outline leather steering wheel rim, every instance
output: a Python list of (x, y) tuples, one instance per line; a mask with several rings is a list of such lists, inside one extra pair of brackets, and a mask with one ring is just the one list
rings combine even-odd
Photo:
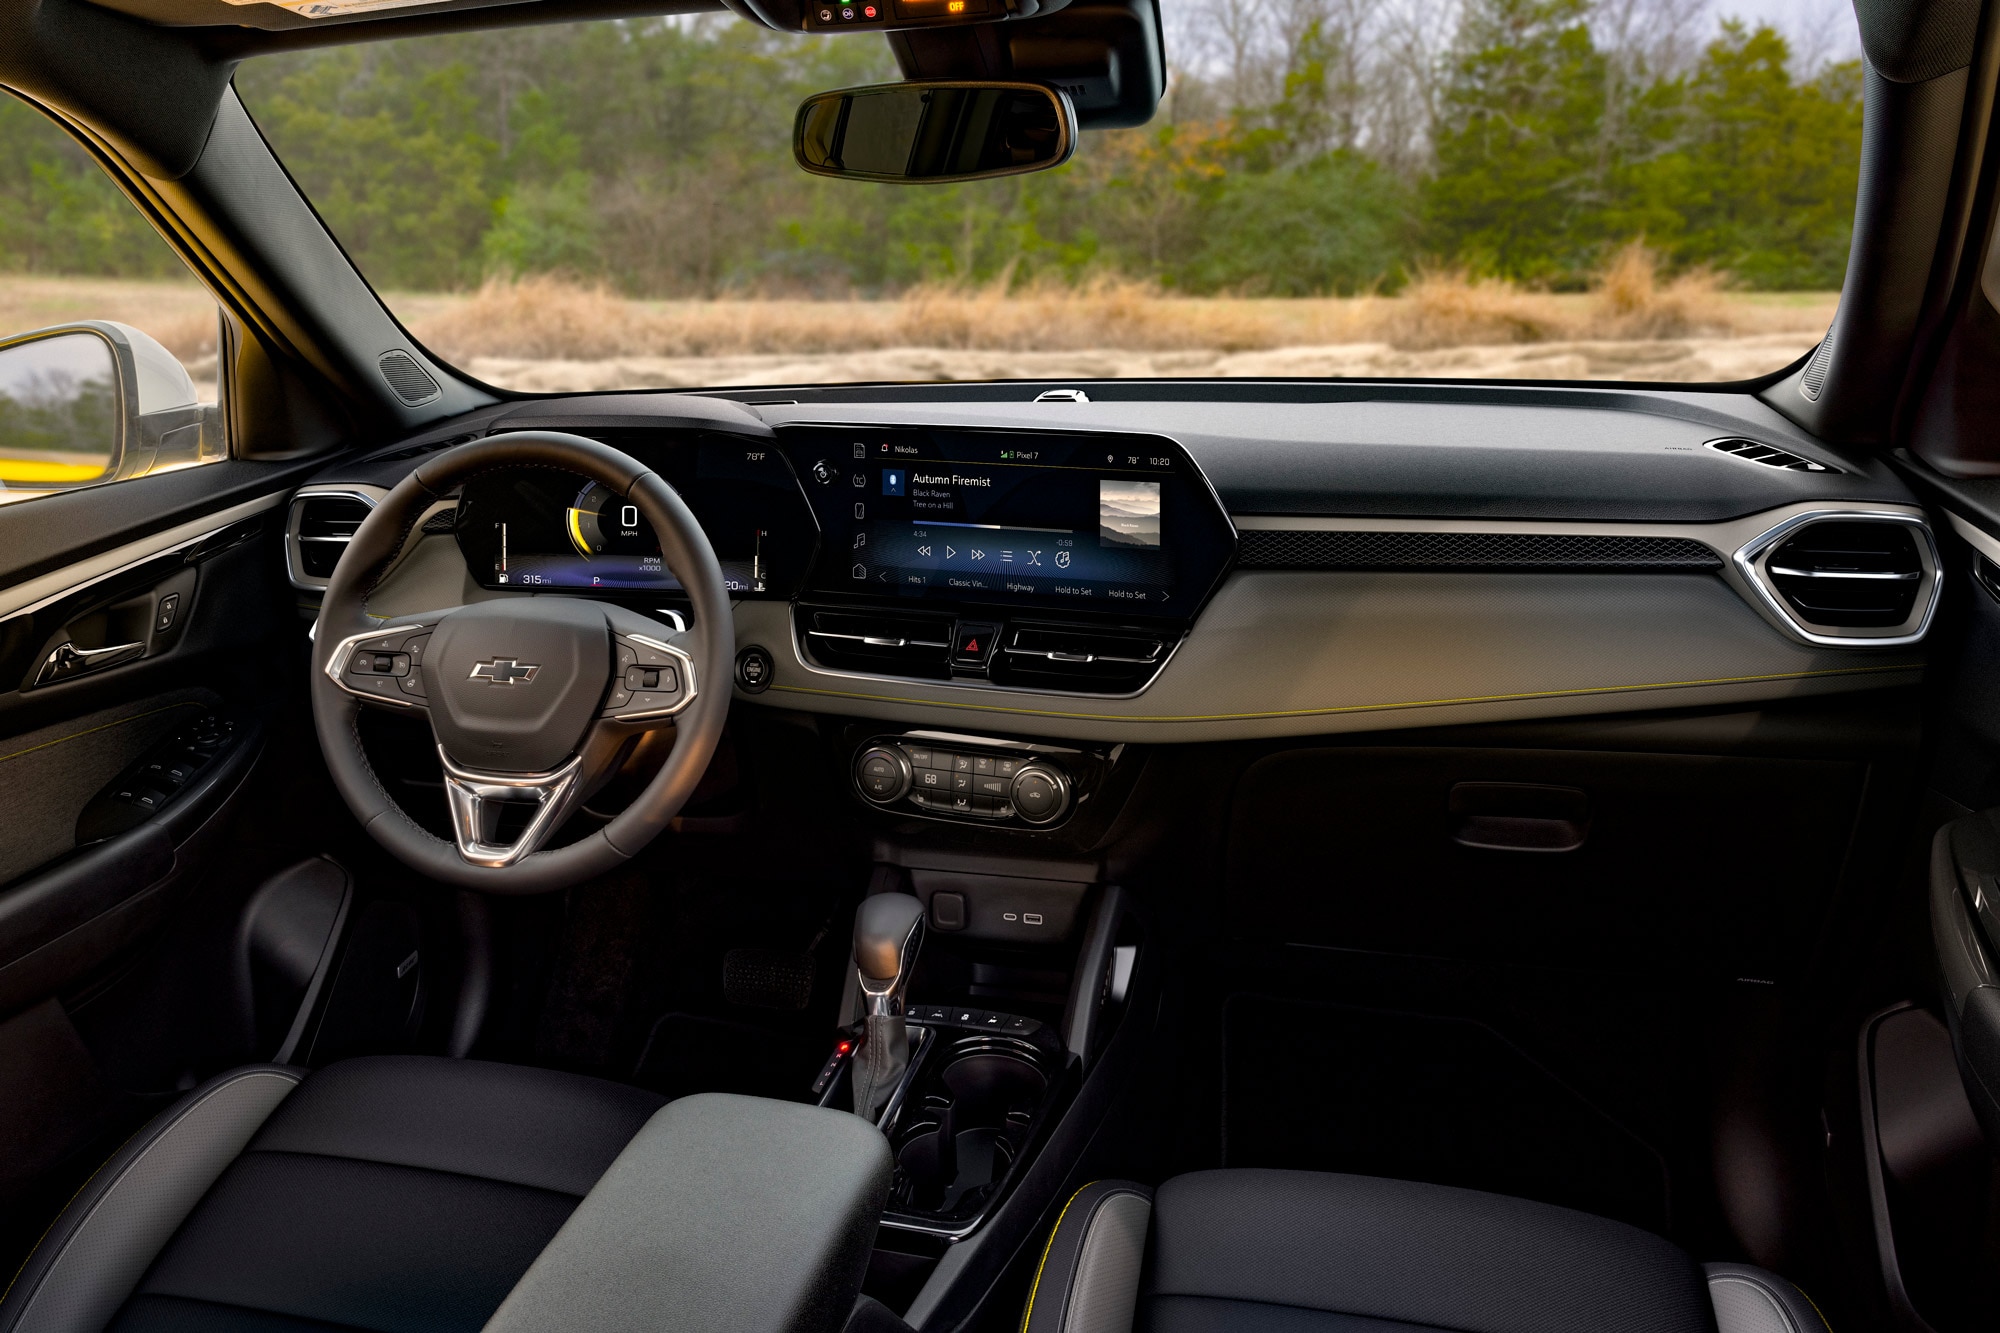
[[(315, 632), (310, 686), (316, 731), (335, 787), (372, 837), (405, 864), (432, 879), (480, 891), (515, 895), (559, 891), (618, 868), (665, 830), (698, 784), (718, 743), (730, 703), (734, 644), (731, 604), (715, 554), (696, 518), (664, 478), (622, 452), (579, 435), (530, 429), (461, 444), (424, 462), (392, 490), (355, 532), (329, 580)], [(468, 862), (458, 847), (416, 824), (393, 799), (366, 758), (357, 727), (362, 702), (328, 674), (328, 664), (351, 636), (389, 629), (396, 623), (366, 614), (367, 601), (427, 510), (482, 473), (514, 467), (554, 467), (599, 483), (638, 508), (659, 539), (665, 563), (679, 580), (692, 605), (694, 624), (682, 646), (694, 666), (691, 701), (674, 717), (675, 743), (663, 766), (633, 802), (602, 828), (567, 846), (534, 852), (511, 864), (496, 866)], [(460, 608), (439, 608), (434, 620)]]

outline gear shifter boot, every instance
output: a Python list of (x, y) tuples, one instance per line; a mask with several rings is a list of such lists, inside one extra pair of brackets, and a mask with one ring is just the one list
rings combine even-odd
[(853, 1068), (854, 1109), (856, 1114), (873, 1123), (879, 1119), (908, 1065), (909, 1044), (907, 1023), (902, 1015), (871, 1014), (867, 1017), (862, 1044), (857, 1054)]
[(904, 995), (923, 932), (923, 906), (917, 898), (904, 894), (879, 894), (864, 900), (856, 914), (854, 955), (866, 1013), (863, 1041), (853, 1066), (854, 1113), (871, 1122), (877, 1122), (909, 1064), (909, 1037), (903, 1010)]

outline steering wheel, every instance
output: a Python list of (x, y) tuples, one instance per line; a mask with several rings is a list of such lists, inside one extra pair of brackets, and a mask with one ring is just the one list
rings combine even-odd
[[(356, 531), (329, 579), (315, 633), (310, 687), (317, 733), (335, 785), (369, 833), (396, 857), (431, 879), (494, 893), (523, 894), (559, 890), (612, 870), (645, 848), (678, 813), (708, 766), (728, 711), (734, 638), (730, 603), (713, 549), (692, 513), (662, 477), (620, 451), (577, 435), (521, 430), (464, 444), (428, 460), (393, 489)], [(615, 605), (573, 597), (507, 595), (394, 619), (368, 615), (365, 604), (428, 509), (480, 473), (525, 466), (561, 468), (599, 483), (637, 508), (659, 539), (665, 562), (692, 601), (693, 627), (685, 632)], [(356, 720), (365, 704), (428, 717), (441, 761), (455, 841), (447, 843), (413, 822), (387, 791), (364, 755)], [(542, 847), (575, 809), (609, 778), (641, 732), (672, 725), (674, 746), (661, 769), (628, 808), (582, 840), (548, 851)]]

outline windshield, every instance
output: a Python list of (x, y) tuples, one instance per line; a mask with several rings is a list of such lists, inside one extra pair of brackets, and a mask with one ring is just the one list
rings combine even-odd
[(278, 154), (390, 308), (428, 349), (490, 384), (531, 391), (1022, 378), (1427, 376), (1573, 380), (1730, 381), (1779, 370), (1811, 349), (1829, 324), (1848, 252), (1861, 132), (1861, 72), (1852, 16), (1833, 4), (1722, 18), (1693, 0), (1168, 0), (1168, 96), (1141, 129), (1084, 130), (1073, 158), (1053, 170), (958, 184), (883, 184), (809, 176), (792, 160), (792, 118), (806, 96), (900, 77), (880, 35), (779, 35), (727, 16), (613, 21), (340, 47), (249, 61), (236, 76), (241, 96)]

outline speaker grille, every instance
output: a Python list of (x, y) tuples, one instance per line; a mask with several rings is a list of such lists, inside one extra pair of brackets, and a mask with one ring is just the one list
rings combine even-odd
[(1832, 333), (1830, 329), (1828, 334), (1815, 349), (1801, 374), (1800, 391), (1810, 401), (1818, 401), (1822, 393), (1833, 346)]
[(378, 357), (378, 365), (385, 381), (403, 403), (409, 406), (418, 406), (440, 397), (441, 389), (434, 379), (407, 353), (400, 350), (391, 350)]

